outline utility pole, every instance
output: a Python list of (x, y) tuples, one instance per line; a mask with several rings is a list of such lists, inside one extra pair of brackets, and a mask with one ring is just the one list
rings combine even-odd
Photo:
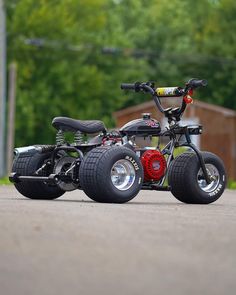
[(13, 157), (14, 142), (15, 134), (15, 106), (16, 90), (17, 70), (17, 66), (14, 62), (10, 64), (9, 69), (9, 73), (8, 86), (9, 84), (8, 91), (8, 109), (7, 140), (7, 170), (8, 174), (11, 172)]
[(5, 175), (5, 171), (6, 167), (5, 160), (5, 121), (6, 91), (6, 27), (5, 10), (4, 1), (0, 0), (0, 177), (6, 176)]

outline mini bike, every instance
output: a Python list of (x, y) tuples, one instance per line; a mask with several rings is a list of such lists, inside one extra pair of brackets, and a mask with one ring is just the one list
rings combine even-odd
[[(153, 118), (147, 113), (141, 118), (127, 123), (118, 131), (108, 131), (102, 121), (83, 121), (65, 117), (57, 117), (53, 119), (52, 124), (57, 130), (56, 145), (38, 145), (16, 148), (14, 152), (14, 160), (11, 174), (9, 178), (19, 192), (26, 197), (33, 199), (56, 199), (68, 191), (79, 189), (83, 190), (89, 198), (97, 202), (122, 203), (129, 201), (135, 197), (140, 190), (168, 190), (180, 201), (192, 204), (206, 204), (216, 201), (222, 194), (226, 185), (226, 175), (224, 165), (221, 159), (213, 153), (200, 151), (191, 141), (191, 135), (200, 135), (202, 131), (202, 125), (181, 125), (181, 119), (187, 105), (192, 102), (191, 96), (194, 89), (207, 85), (206, 80), (190, 79), (184, 87), (174, 87), (156, 88), (153, 82), (137, 82), (133, 84), (121, 84), (121, 89), (147, 93), (151, 95), (158, 109), (167, 119), (169, 127), (161, 128), (160, 122)], [(181, 107), (163, 108), (160, 97), (182, 97)], [(174, 148), (185, 147), (189, 149), (178, 156), (174, 158)], [(67, 142), (66, 137), (67, 132), (73, 133), (74, 139), (72, 143)], [(153, 138), (157, 138), (157, 147), (153, 148), (151, 142)], [(160, 139), (165, 139), (166, 145), (160, 145)]]

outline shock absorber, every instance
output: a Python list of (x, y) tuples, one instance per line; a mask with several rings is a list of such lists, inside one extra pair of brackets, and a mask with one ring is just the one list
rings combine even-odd
[(74, 136), (74, 140), (76, 145), (79, 145), (83, 143), (83, 137), (81, 132), (79, 131), (77, 131)]
[(65, 142), (64, 132), (61, 130), (59, 130), (56, 135), (56, 144), (59, 145), (63, 145)]

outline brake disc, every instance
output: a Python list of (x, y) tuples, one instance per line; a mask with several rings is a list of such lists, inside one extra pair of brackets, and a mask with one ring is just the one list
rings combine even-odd
[(76, 179), (76, 174), (75, 176), (76, 171), (76, 167), (73, 168), (73, 164), (76, 160), (76, 158), (68, 156), (65, 156), (63, 157), (57, 161), (54, 167), (54, 173), (58, 175), (66, 175), (68, 176), (68, 180), (59, 180), (57, 183), (57, 184), (62, 190), (67, 191), (71, 191), (77, 189), (79, 185), (78, 181), (73, 181), (73, 179)]

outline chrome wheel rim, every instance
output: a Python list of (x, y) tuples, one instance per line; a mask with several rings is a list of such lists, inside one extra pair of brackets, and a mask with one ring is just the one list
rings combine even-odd
[(206, 167), (208, 175), (210, 176), (211, 182), (208, 184), (205, 179), (204, 176), (202, 169), (200, 169), (197, 175), (197, 178), (198, 184), (201, 189), (202, 190), (208, 193), (212, 192), (218, 187), (220, 180), (220, 175), (218, 169), (212, 164), (206, 164)]
[(113, 185), (119, 190), (123, 191), (127, 190), (132, 186), (135, 181), (135, 170), (131, 162), (127, 160), (123, 159), (116, 161), (111, 170), (111, 180)]

